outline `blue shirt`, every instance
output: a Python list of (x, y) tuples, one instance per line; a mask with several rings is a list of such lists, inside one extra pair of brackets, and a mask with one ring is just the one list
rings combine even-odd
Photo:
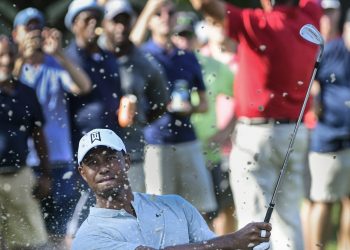
[(28, 152), (27, 141), (29, 137), (31, 137), (35, 127), (42, 127), (44, 124), (44, 119), (41, 107), (38, 101), (34, 90), (27, 86), (16, 81), (14, 81), (14, 91), (10, 94), (0, 90), (0, 164), (0, 168), (12, 168), (15, 170), (25, 166)]
[(311, 143), (311, 150), (317, 152), (333, 152), (350, 147), (350, 62), (350, 53), (346, 47), (343, 40), (340, 38), (330, 42), (326, 45), (323, 57), (316, 78), (320, 82), (321, 92), (319, 97), (322, 105), (322, 114), (312, 134)]
[[(20, 78), (21, 82), (29, 86), (35, 90), (39, 101), (42, 107), (46, 122), (44, 130), (47, 141), (49, 156), (49, 161), (52, 163), (72, 162), (73, 158), (72, 148), (69, 146), (71, 139), (69, 115), (66, 97), (66, 91), (69, 92), (73, 81), (67, 71), (59, 64), (55, 58), (49, 55), (44, 55), (44, 61), (39, 65), (24, 64), (21, 71)], [(30, 145), (30, 153), (27, 161), (30, 166), (37, 166), (40, 162), (32, 143)]]
[[(168, 82), (168, 88), (171, 94), (177, 81), (187, 81), (189, 93), (193, 90), (200, 91), (205, 91), (205, 86), (203, 80), (200, 66), (194, 54), (190, 52), (180, 50), (176, 48), (169, 52), (160, 47), (151, 40), (142, 46), (142, 50), (147, 54), (149, 54), (155, 58), (161, 65), (164, 69)], [(167, 113), (145, 128), (145, 139), (148, 144), (168, 144), (186, 142), (195, 140), (196, 138), (194, 130), (190, 121), (190, 116), (185, 117), (176, 115), (172, 113)]]
[(99, 53), (91, 54), (85, 50), (77, 47), (76, 43), (73, 41), (66, 49), (66, 56), (87, 73), (93, 85), (91, 93), (81, 96), (70, 96), (70, 109), (72, 118), (73, 138), (73, 143), (75, 150), (81, 137), (81, 136), (91, 130), (97, 128), (108, 128), (118, 133), (118, 126), (116, 113), (119, 106), (120, 97), (122, 96), (120, 84), (118, 65), (113, 54), (106, 51), (100, 50)]
[(206, 240), (216, 237), (214, 233), (210, 230), (200, 213), (189, 203), (178, 195), (168, 195), (158, 196), (139, 193), (134, 193), (134, 200), (132, 204), (136, 214), (136, 218), (124, 210), (119, 210), (99, 208), (90, 208), (90, 214), (78, 231), (72, 247), (73, 250), (105, 249), (114, 250), (132, 250), (141, 245), (159, 249), (169, 246), (181, 244), (200, 242)]

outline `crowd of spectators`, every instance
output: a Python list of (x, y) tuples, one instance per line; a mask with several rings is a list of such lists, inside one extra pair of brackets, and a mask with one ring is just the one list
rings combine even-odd
[(68, 7), (63, 23), (73, 38), (65, 47), (62, 42), (62, 32), (56, 28), (47, 26), (44, 15), (37, 8), (27, 8), (19, 11), (14, 19), (11, 36), (0, 35), (0, 249), (69, 249), (79, 227), (88, 216), (90, 206), (94, 206), (97, 201), (77, 171), (77, 153), (80, 138), (93, 129), (100, 128), (112, 130), (123, 140), (130, 156), (129, 183), (133, 191), (157, 195), (178, 194), (194, 205), (217, 236), (230, 233), (252, 221), (263, 220), (288, 147), (289, 141), (304, 100), (314, 65), (318, 48), (299, 37), (299, 29), (308, 22), (319, 29), (325, 41), (325, 50), (313, 87), (307, 115), (297, 134), (272, 219), (271, 249), (310, 250), (325, 249), (328, 241), (332, 205), (341, 201), (341, 221), (337, 238), (339, 250), (350, 249), (350, 77), (348, 65), (350, 57), (350, 12), (345, 15), (343, 30), (340, 27), (342, 5), (338, 0), (261, 0), (261, 9), (240, 8), (219, 0), (191, 0), (192, 11), (178, 10), (174, 0), (149, 0), (138, 15), (128, 0), (73, 0)]

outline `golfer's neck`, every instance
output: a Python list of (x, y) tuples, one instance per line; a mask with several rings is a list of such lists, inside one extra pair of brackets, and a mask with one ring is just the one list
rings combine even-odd
[(108, 199), (106, 199), (100, 196), (96, 196), (96, 207), (110, 209), (120, 210), (124, 209), (127, 212), (135, 216), (136, 218), (136, 215), (131, 202), (133, 201), (134, 197), (130, 188), (126, 190), (124, 190), (124, 192), (119, 193), (117, 197), (112, 197)]

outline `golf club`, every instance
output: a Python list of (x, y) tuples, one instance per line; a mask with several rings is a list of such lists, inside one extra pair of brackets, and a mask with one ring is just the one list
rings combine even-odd
[[(324, 40), (319, 32), (314, 26), (310, 24), (305, 24), (300, 30), (300, 36), (311, 43), (318, 45), (320, 47), (316, 61), (311, 79), (308, 88), (301, 110), (296, 124), (294, 128), (288, 148), (280, 172), (277, 182), (274, 189), (270, 203), (265, 216), (264, 222), (269, 223), (271, 218), (272, 213), (275, 206), (276, 201), (277, 193), (281, 184), (282, 178), (284, 177), (286, 168), (290, 155), (293, 150), (294, 141), (299, 127), (302, 120), (311, 90), (312, 84), (314, 80), (316, 73), (320, 63), (324, 48)], [(265, 250), (269, 248), (269, 243), (265, 242), (258, 245), (253, 248), (253, 250)]]

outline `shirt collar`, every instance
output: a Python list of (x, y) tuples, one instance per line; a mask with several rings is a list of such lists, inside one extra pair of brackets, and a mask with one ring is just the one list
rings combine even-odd
[[(94, 207), (90, 207), (90, 211), (89, 215), (96, 217), (107, 218), (129, 217), (133, 217), (134, 219), (134, 216), (130, 214), (126, 211), (123, 209), (119, 210), (115, 209), (111, 209)], [(139, 201), (139, 197), (137, 193), (133, 193), (134, 197), (134, 199), (131, 203), (135, 210), (136, 216), (138, 213), (138, 209), (137, 209)]]
[(153, 41), (153, 39), (149, 39), (145, 46), (151, 53), (162, 54), (170, 54), (170, 56), (173, 56), (177, 54), (179, 50), (176, 46), (173, 45), (173, 48), (171, 52), (170, 53), (164, 48), (160, 46)]

